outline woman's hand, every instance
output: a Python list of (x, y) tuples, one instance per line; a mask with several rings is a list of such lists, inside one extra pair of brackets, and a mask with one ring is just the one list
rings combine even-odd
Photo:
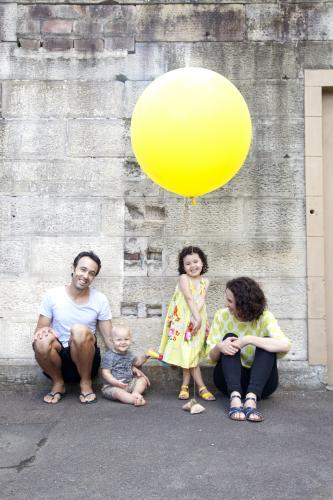
[(239, 350), (248, 345), (251, 344), (251, 340), (252, 336), (244, 336), (240, 338), (232, 337), (230, 337), (230, 339), (233, 343), (234, 347), (235, 347)]
[(240, 349), (235, 343), (236, 339), (237, 341), (238, 339), (234, 337), (229, 337), (216, 345), (222, 354), (232, 356), (236, 354)]

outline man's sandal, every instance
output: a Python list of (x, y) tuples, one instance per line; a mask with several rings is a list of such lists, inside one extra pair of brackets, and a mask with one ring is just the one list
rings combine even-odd
[[(97, 398), (95, 394), (94, 392), (85, 393), (81, 392), (79, 396), (79, 400), (81, 404), (93, 404), (97, 402)], [(91, 395), (95, 396), (93, 399), (85, 399), (89, 396), (91, 396)]]
[[(234, 406), (229, 408), (228, 417), (232, 420), (236, 421), (243, 422), (246, 420), (245, 415), (244, 408), (242, 404), (238, 406)], [(236, 394), (232, 395), (234, 396), (230, 396), (230, 401), (235, 398), (238, 398), (241, 402), (241, 396)], [(239, 416), (237, 417), (236, 417), (236, 414), (240, 414), (242, 415), (241, 419)]]
[[(65, 397), (65, 394), (67, 393), (59, 392), (50, 392), (44, 396), (43, 401), (44, 403), (49, 404), (56, 404), (60, 402), (63, 397)], [(44, 399), (47, 397), (50, 398), (48, 401)]]
[[(246, 417), (246, 420), (250, 422), (260, 422), (264, 421), (264, 417), (261, 412), (259, 412), (256, 408), (248, 407), (243, 409)], [(248, 397), (245, 399), (245, 403), (251, 400), (257, 402), (256, 398), (252, 397)], [(250, 417), (255, 415), (255, 418)]]
[(189, 386), (187, 385), (181, 385), (181, 389), (178, 396), (178, 399), (185, 400), (189, 399)]
[(212, 393), (208, 390), (206, 386), (204, 386), (199, 389), (199, 395), (203, 400), (208, 401), (215, 401), (216, 399)]

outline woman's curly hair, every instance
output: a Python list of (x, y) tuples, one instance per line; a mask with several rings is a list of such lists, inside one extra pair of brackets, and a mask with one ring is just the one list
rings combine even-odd
[(252, 321), (258, 319), (264, 311), (267, 305), (266, 299), (264, 293), (257, 282), (248, 277), (238, 277), (240, 278), (233, 279), (227, 282), (226, 289), (229, 289), (234, 295), (237, 312), (237, 316), (243, 321)]
[(190, 246), (182, 249), (182, 250), (179, 254), (178, 265), (178, 269), (179, 275), (184, 274), (186, 274), (184, 267), (184, 259), (187, 255), (198, 254), (203, 264), (203, 266), (202, 270), (200, 274), (203, 274), (207, 272), (208, 268), (207, 256), (205, 254), (199, 247), (194, 246)]

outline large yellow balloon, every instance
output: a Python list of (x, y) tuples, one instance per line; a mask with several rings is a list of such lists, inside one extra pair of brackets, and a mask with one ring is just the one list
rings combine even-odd
[(217, 73), (207, 69), (190, 67), (171, 71), (159, 77), (148, 86), (137, 101), (132, 117), (131, 128), (132, 147), (138, 162), (142, 169), (152, 180), (169, 191), (188, 197), (196, 197), (216, 189), (230, 180), (237, 172), (245, 160), (251, 143), (251, 119), (245, 100), (237, 89), (229, 80)]

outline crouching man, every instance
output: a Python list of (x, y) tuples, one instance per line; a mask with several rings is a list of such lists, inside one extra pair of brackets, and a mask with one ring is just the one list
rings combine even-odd
[(95, 403), (97, 399), (92, 387), (92, 380), (98, 373), (101, 358), (96, 339), (96, 328), (100, 331), (108, 348), (111, 348), (111, 310), (106, 296), (91, 286), (101, 267), (101, 262), (98, 256), (90, 251), (83, 251), (75, 257), (72, 267), (71, 281), (68, 285), (56, 287), (48, 291), (43, 298), (40, 309), (40, 314), (33, 339), (33, 347), (36, 359), (46, 376), (52, 380), (52, 389), (44, 398), (44, 402), (50, 404), (56, 404), (65, 396), (65, 382), (78, 382), (80, 386), (80, 394), (79, 399), (82, 404), (88, 404)]

